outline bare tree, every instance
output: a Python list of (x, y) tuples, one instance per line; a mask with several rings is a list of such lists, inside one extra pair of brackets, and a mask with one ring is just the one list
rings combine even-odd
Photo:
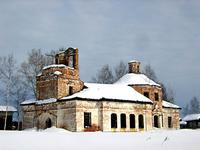
[[(95, 77), (92, 78), (92, 82), (99, 83), (103, 83), (110, 84), (115, 82), (121, 78), (121, 77), (127, 73), (128, 73), (127, 65), (122, 61), (115, 67), (113, 72), (111, 68), (108, 64), (103, 66), (97, 73)], [(154, 70), (151, 66), (150, 64), (149, 64), (145, 66), (143, 71), (141, 72), (144, 74), (149, 78), (154, 81), (159, 83), (161, 85), (162, 89), (163, 96), (163, 100), (165, 100), (169, 102), (174, 103), (175, 101), (174, 94), (174, 90), (173, 92), (172, 88), (166, 88), (166, 87), (163, 83), (158, 81), (158, 79)]]
[(114, 78), (116, 78), (113, 80), (117, 81), (118, 80), (123, 76), (128, 73), (127, 64), (122, 61), (120, 61), (120, 63), (114, 68), (115, 76)]
[(167, 100), (168, 98), (166, 86), (165, 87), (164, 83), (158, 83), (161, 85), (162, 89), (162, 98), (163, 100)]
[(99, 71), (96, 76), (97, 77), (93, 77), (92, 80), (93, 82), (98, 83), (105, 84), (109, 84), (113, 83), (114, 79), (114, 77), (111, 69), (109, 65), (107, 64), (103, 66)]
[(200, 113), (200, 103), (198, 99), (196, 98), (198, 97), (193, 97), (190, 101), (190, 113)]
[(175, 102), (174, 93), (173, 89), (165, 86), (165, 84), (159, 81), (154, 70), (151, 66), (150, 64), (149, 64), (145, 66), (143, 71), (143, 75), (144, 74), (149, 78), (154, 81), (159, 83), (161, 85), (162, 89), (163, 96), (162, 99), (167, 101), (173, 103)]
[(22, 63), (21, 66), (21, 73), (23, 74), (26, 81), (26, 83), (27, 87), (28, 87), (35, 98), (36, 98), (36, 76), (41, 72), (43, 67), (52, 63), (52, 61), (49, 57), (44, 55), (40, 49), (33, 49), (28, 55), (28, 60)]
[(20, 123), (22, 119), (21, 120), (22, 112), (20, 104), (24, 101), (26, 100), (28, 91), (27, 92), (26, 85), (25, 86), (24, 82), (20, 75), (18, 74), (16, 78), (15, 85), (13, 88), (14, 96), (14, 104), (17, 110), (17, 116), (18, 124), (17, 126), (19, 131), (20, 127)]
[(152, 80), (156, 81), (157, 83), (158, 80), (156, 74), (154, 70), (151, 66), (150, 64), (149, 64), (145, 66), (143, 71), (143, 75), (144, 74), (149, 78)]
[(166, 93), (164, 93), (168, 96), (167, 97), (165, 100), (172, 103), (175, 103), (175, 94), (173, 89), (169, 87), (168, 86)]
[(120, 61), (120, 63), (115, 66), (113, 71), (111, 68), (108, 64), (104, 65), (97, 73), (95, 77), (92, 78), (92, 82), (98, 83), (111, 84), (115, 82), (121, 78), (121, 77), (127, 73), (128, 73), (127, 65), (122, 61)]
[(6, 107), (6, 111), (4, 125), (4, 130), (6, 130), (7, 126), (8, 109), (9, 104), (10, 105), (12, 98), (13, 92), (12, 88), (14, 87), (16, 79), (16, 75), (17, 69), (15, 64), (16, 64), (14, 59), (13, 56), (14, 55), (10, 55), (6, 57), (0, 57), (0, 75), (1, 83), (3, 84), (4, 88), (5, 89), (1, 91), (5, 91), (4, 92)]
[(185, 116), (190, 113), (190, 109), (189, 111), (190, 107), (189, 109), (189, 104), (185, 104), (187, 105), (184, 107), (182, 112), (183, 116)]
[(200, 102), (195, 95), (189, 102), (190, 103), (187, 103), (185, 107), (183, 109), (182, 113), (184, 116), (188, 114), (200, 113)]
[(48, 64), (55, 64), (55, 55), (60, 51), (64, 49), (60, 49), (58, 50), (52, 50), (48, 53), (45, 54), (46, 57), (47, 55)]

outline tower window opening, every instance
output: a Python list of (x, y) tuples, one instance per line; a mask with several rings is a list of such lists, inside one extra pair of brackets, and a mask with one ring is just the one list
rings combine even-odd
[(73, 93), (73, 87), (71, 86), (69, 86), (69, 95), (72, 95)]
[(155, 101), (159, 101), (159, 97), (158, 93), (155, 93)]
[(72, 68), (74, 67), (74, 62), (73, 55), (69, 56), (69, 59), (68, 66)]
[(144, 92), (144, 96), (148, 98), (149, 98), (149, 92)]

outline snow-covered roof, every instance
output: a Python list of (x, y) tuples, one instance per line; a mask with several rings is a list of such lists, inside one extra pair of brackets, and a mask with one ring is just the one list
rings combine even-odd
[(139, 62), (141, 61), (136, 60), (133, 60), (129, 61), (129, 63)]
[(76, 98), (87, 99), (100, 100), (100, 99), (119, 100), (126, 101), (141, 102), (152, 103), (152, 101), (136, 91), (132, 88), (128, 86), (124, 85), (110, 84), (99, 84), (89, 83), (85, 83), (85, 86), (89, 88), (87, 88), (81, 91), (70, 96), (69, 96), (62, 98), (63, 100)]
[(180, 125), (187, 125), (187, 122), (183, 121), (180, 121)]
[(113, 84), (117, 84), (132, 85), (150, 85), (161, 86), (155, 82), (147, 77), (146, 75), (142, 74), (129, 73), (127, 74), (122, 77), (116, 82)]
[(28, 99), (30, 100), (26, 100), (21, 103), (21, 105), (22, 105), (35, 104), (36, 100), (34, 99)]
[(50, 65), (43, 67), (43, 71), (44, 70), (51, 68), (66, 68), (75, 69), (73, 67), (67, 66), (63, 64), (52, 64), (54, 65)]
[(59, 71), (55, 71), (54, 74), (56, 75), (60, 75), (63, 74)]
[(57, 101), (58, 100), (54, 98), (50, 98), (50, 99), (41, 100), (37, 100), (36, 103), (38, 105), (46, 104), (51, 103), (53, 103)]
[(65, 68), (67, 66), (63, 64), (52, 64), (54, 65), (50, 65), (43, 67), (43, 70), (51, 68)]
[(171, 103), (163, 100), (162, 102), (162, 106), (168, 108), (172, 108), (179, 109), (181, 108), (177, 105)]
[[(59, 71), (55, 71), (54, 74), (55, 75), (59, 76), (59, 75), (63, 74)], [(41, 72), (37, 75), (38, 77), (42, 75), (42, 72)], [(66, 65), (65, 67), (67, 67)], [(45, 69), (47, 69), (46, 67)], [(49, 66), (49, 68), (50, 68), (50, 67)], [(43, 69), (44, 69), (44, 68), (43, 67)]]
[(60, 54), (64, 53), (69, 49), (74, 49), (74, 50), (79, 48), (73, 47), (69, 47), (68, 49), (62, 50), (61, 50), (57, 53), (55, 54)]
[(17, 110), (15, 107), (11, 106), (0, 106), (0, 112), (8, 111), (11, 112), (16, 112)]
[(186, 121), (200, 120), (200, 114), (190, 114), (188, 115), (187, 115), (181, 120)]
[(37, 100), (34, 99), (26, 100), (20, 104), (23, 105), (35, 104), (38, 105), (47, 104), (57, 102), (57, 99), (53, 98), (49, 98), (51, 99)]
[(37, 74), (38, 77), (42, 75), (42, 72), (41, 72)]
[[(152, 101), (136, 91), (132, 88), (128, 86), (124, 85), (105, 84), (86, 83), (85, 84), (86, 88), (83, 90), (70, 96), (64, 97), (60, 100), (67, 100), (77, 98), (86, 99), (97, 100), (106, 99), (113, 100), (128, 101), (139, 102), (148, 103), (152, 103)], [(39, 105), (57, 102), (57, 99), (53, 98), (49, 98), (51, 99), (39, 100), (32, 99), (28, 100), (27, 100), (21, 103), (21, 105), (25, 105), (34, 104)]]

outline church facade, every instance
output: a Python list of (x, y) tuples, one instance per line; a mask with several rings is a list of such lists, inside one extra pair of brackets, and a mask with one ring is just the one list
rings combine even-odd
[(29, 128), (36, 127), (39, 129), (44, 129), (53, 126), (66, 129), (73, 132), (101, 130), (102, 131), (146, 131), (151, 130), (154, 128), (175, 129), (179, 129), (179, 115), (180, 107), (171, 103), (167, 102), (162, 99), (162, 87), (157, 83), (153, 81), (143, 74), (140, 73), (140, 62), (134, 61), (129, 62), (129, 73), (125, 75), (114, 84), (105, 84), (85, 83), (81, 81), (79, 76), (78, 49), (76, 48), (68, 48), (68, 49), (59, 53), (55, 57), (55, 64), (43, 68), (42, 73), (36, 77), (37, 99), (24, 101), (21, 105), (23, 110), (23, 128)]

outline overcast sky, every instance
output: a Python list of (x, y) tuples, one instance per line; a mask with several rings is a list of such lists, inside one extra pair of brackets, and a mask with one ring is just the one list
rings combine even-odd
[(15, 56), (18, 62), (22, 62), (25, 58), (30, 50), (34, 48), (39, 48), (47, 52), (53, 49), (57, 49), (63, 47), (75, 47), (79, 48), (81, 80), (90, 81), (91, 77), (95, 75), (98, 69), (105, 64), (116, 65), (121, 59), (125, 62), (134, 59), (141, 61), (143, 66), (150, 63), (154, 69), (159, 79), (165, 83), (175, 91), (176, 98), (176, 102), (182, 106), (194, 96), (200, 97), (200, 38), (200, 0), (8, 0), (0, 0), (0, 55), (5, 56), (11, 53)]

